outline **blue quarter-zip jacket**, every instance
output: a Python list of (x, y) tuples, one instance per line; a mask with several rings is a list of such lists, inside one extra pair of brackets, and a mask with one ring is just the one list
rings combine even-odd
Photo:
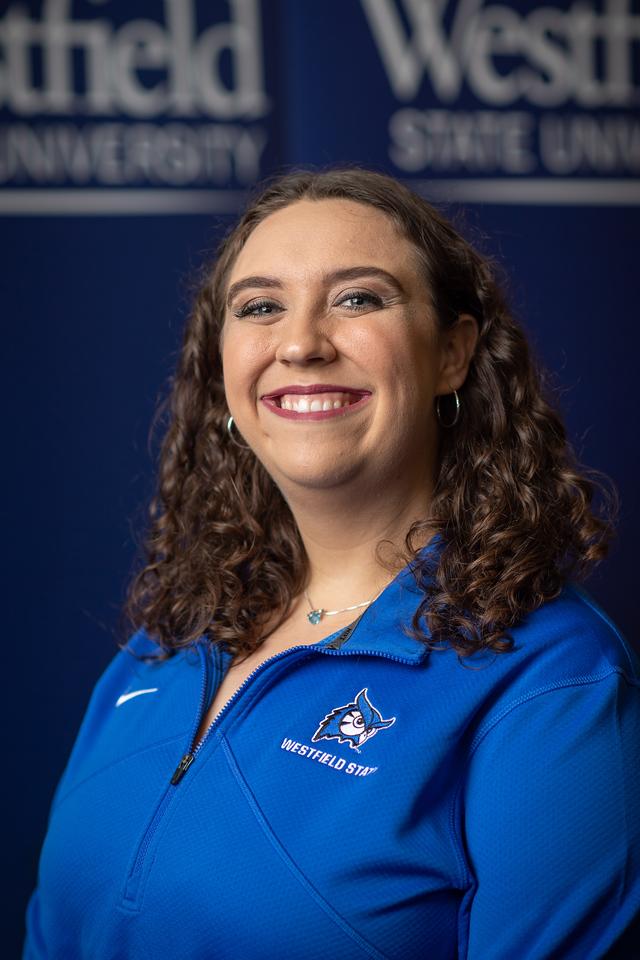
[[(297, 960), (453, 960), (589, 960), (606, 956), (640, 957), (628, 930), (640, 909), (640, 676), (638, 659), (588, 595), (571, 586), (513, 630), (516, 648), (512, 653), (476, 655), (462, 662), (451, 649), (430, 652), (403, 632), (421, 598), (410, 568), (405, 568), (366, 611), (350, 637), (339, 631), (312, 645), (294, 647), (261, 664), (223, 709), (191, 760), (187, 759), (170, 783), (182, 757), (191, 756), (195, 732), (231, 659), (225, 651), (202, 641), (162, 663), (144, 663), (126, 651), (119, 652), (96, 687), (54, 801), (40, 865), (39, 882), (28, 908), (25, 960), (120, 960), (263, 960), (270, 957)], [(157, 649), (141, 631), (129, 644), (137, 654)], [(607, 953), (626, 929), (623, 951)]]

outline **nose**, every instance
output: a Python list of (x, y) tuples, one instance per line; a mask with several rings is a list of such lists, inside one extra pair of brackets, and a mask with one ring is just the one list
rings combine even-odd
[(290, 311), (286, 319), (278, 325), (279, 339), (276, 351), (276, 359), (287, 365), (305, 365), (315, 362), (329, 362), (337, 357), (337, 352), (332, 342), (327, 326), (322, 317), (314, 316), (314, 311), (307, 309), (294, 312)]

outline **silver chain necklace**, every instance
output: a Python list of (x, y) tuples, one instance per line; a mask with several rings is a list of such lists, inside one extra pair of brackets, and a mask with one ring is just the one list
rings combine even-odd
[(355, 610), (369, 605), (375, 601), (381, 594), (386, 587), (383, 587), (376, 596), (364, 602), (343, 608), (334, 610), (327, 610), (323, 608), (315, 608), (305, 588), (304, 594), (311, 611), (307, 614), (307, 618), (310, 623), (314, 625), (320, 623), (323, 616), (330, 616), (349, 611)]

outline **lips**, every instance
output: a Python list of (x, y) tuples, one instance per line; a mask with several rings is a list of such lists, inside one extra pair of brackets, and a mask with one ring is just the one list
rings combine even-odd
[[(288, 385), (270, 393), (261, 396), (261, 403), (272, 413), (289, 420), (311, 421), (332, 419), (354, 414), (371, 399), (371, 391), (342, 385), (324, 384), (298, 385)], [(311, 399), (314, 394), (319, 400)]]

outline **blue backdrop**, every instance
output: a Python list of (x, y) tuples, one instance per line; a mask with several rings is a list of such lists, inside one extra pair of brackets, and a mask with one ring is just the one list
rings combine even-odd
[(636, 314), (640, 216), (640, 2), (629, 0), (503, 4), (480, 0), (163, 0), (53, 0), (0, 3), (0, 229), (5, 355), (5, 450), (6, 612), (5, 823), (8, 827), (5, 956), (18, 955), (25, 902), (33, 883), (50, 800), (96, 677), (115, 652), (115, 627), (153, 477), (146, 433), (175, 360), (189, 300), (188, 279), (239, 207), (246, 188), (264, 174), (305, 163), (359, 162), (390, 171), (467, 221), (465, 229), (505, 263), (512, 278), (511, 298), (541, 358), (554, 373), (569, 430), (582, 460), (614, 477), (623, 499), (620, 534), (612, 556), (592, 580), (589, 588), (636, 643), (632, 571), (638, 531), (635, 381), (639, 341)]

